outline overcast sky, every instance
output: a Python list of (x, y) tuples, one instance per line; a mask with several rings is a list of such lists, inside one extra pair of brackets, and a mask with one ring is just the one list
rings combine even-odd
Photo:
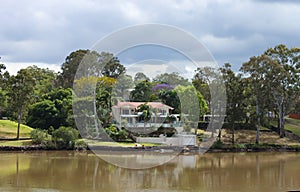
[(0, 24), (0, 62), (5, 64), (11, 73), (15, 73), (19, 68), (34, 64), (58, 70), (68, 54), (78, 49), (89, 49), (100, 39), (112, 32), (131, 25), (147, 23), (155, 23), (173, 25), (191, 33), (206, 46), (219, 64), (229, 62), (237, 69), (252, 56), (260, 54), (268, 48), (280, 44), (285, 44), (289, 47), (299, 47), (300, 43), (300, 1), (296, 1), (240, 0), (177, 0), (152, 1), (146, 0), (127, 1), (121, 0), (67, 0), (63, 1), (57, 0), (34, 1), (30, 0), (0, 0), (1, 9)]

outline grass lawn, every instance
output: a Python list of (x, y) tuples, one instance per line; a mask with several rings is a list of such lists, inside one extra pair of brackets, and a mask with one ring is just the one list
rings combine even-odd
[[(107, 142), (92, 140), (88, 140), (84, 139), (84, 140), (88, 145), (93, 146), (104, 146), (121, 147), (134, 147), (135, 145), (135, 143), (125, 142)], [(159, 146), (162, 144), (148, 143), (139, 143), (140, 145), (149, 146)]]
[[(260, 132), (260, 143), (278, 144), (283, 145), (298, 145), (300, 144), (296, 141), (285, 137), (284, 138), (280, 138), (278, 134), (274, 132)], [(236, 130), (235, 133), (235, 142), (241, 144), (251, 143), (255, 143), (256, 135), (256, 131), (254, 130)], [(229, 130), (222, 130), (222, 139), (221, 137), (222, 142), (226, 143), (227, 144), (231, 144), (231, 131)]]
[[(296, 135), (300, 137), (300, 120), (296, 119), (289, 118), (285, 117), (285, 122), (284, 126), (285, 130), (288, 130), (292, 132)], [(273, 120), (271, 121), (271, 125), (275, 126), (276, 128), (277, 126), (277, 121)]]
[(25, 146), (30, 145), (32, 144), (32, 140), (31, 139), (29, 140), (21, 140), (5, 141), (0, 141), (0, 146), (14, 146), (12, 147), (19, 146)]
[(292, 132), (296, 135), (300, 137), (300, 125), (296, 126), (298, 125), (290, 124), (286, 123), (285, 126), (285, 130), (288, 130)]
[[(0, 138), (5, 139), (16, 138), (17, 130), (17, 123), (13, 121), (7, 120), (0, 120)], [(21, 124), (20, 133), (20, 138), (28, 138), (30, 137), (30, 133), (33, 129), (28, 126), (24, 125)]]
[(294, 119), (286, 117), (286, 119), (285, 117), (286, 123), (291, 123), (292, 124), (299, 125), (300, 127), (300, 119)]

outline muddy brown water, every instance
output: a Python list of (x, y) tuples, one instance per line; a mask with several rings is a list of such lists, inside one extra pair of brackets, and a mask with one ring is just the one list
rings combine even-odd
[(0, 152), (0, 191), (41, 192), (94, 192), (98, 191), (109, 192), (122, 192), (127, 191), (161, 192), (219, 191), (230, 192), (234, 191), (269, 192), (296, 190), (300, 190), (300, 153), (273, 153), (269, 152), (265, 153), (208, 153), (200, 155), (180, 155), (165, 164), (151, 168), (138, 170), (122, 168), (111, 164), (103, 160), (90, 152), (56, 151), (42, 151), (38, 152), (28, 152), (24, 153), (8, 152)]

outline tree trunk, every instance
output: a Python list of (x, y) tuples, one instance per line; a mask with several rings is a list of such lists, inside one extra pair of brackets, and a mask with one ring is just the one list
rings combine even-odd
[(212, 121), (210, 123), (212, 124), (211, 137), (212, 139), (214, 136), (215, 129), (214, 124), (215, 120), (213, 119), (215, 118), (214, 115), (214, 109), (213, 107), (212, 111), (211, 115), (212, 114), (210, 121)]
[(231, 141), (233, 145), (235, 142), (235, 134), (234, 136), (235, 132), (235, 123), (233, 123), (232, 126), (232, 139), (231, 137), (232, 140)]
[(138, 141), (137, 140), (136, 136), (132, 135), (134, 134), (130, 132), (128, 132), (128, 137), (134, 142)]
[(20, 128), (22, 116), (22, 109), (19, 109), (18, 112), (18, 124), (17, 131), (17, 135), (16, 139), (19, 140), (20, 138)]
[(98, 118), (97, 115), (96, 100), (96, 90), (95, 88), (94, 93), (93, 107), (94, 109), (94, 120), (96, 131), (96, 137), (94, 138), (99, 138), (99, 130), (97, 118)]
[(257, 120), (257, 124), (256, 139), (256, 144), (259, 144), (259, 140), (260, 130), (260, 119), (259, 108), (258, 103), (258, 99), (256, 96), (256, 108)]
[(285, 135), (284, 130), (284, 107), (282, 102), (281, 101), (279, 108), (279, 113), (280, 111), (279, 118), (279, 130), (280, 136), (282, 139)]

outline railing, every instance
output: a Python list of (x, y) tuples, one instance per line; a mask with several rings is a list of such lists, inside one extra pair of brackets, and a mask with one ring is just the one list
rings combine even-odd
[(182, 125), (182, 123), (180, 122), (175, 122), (173, 123), (145, 123), (147, 124), (141, 123), (127, 123), (125, 127), (147, 127), (145, 128), (158, 127), (156, 128), (161, 127), (181, 127)]

